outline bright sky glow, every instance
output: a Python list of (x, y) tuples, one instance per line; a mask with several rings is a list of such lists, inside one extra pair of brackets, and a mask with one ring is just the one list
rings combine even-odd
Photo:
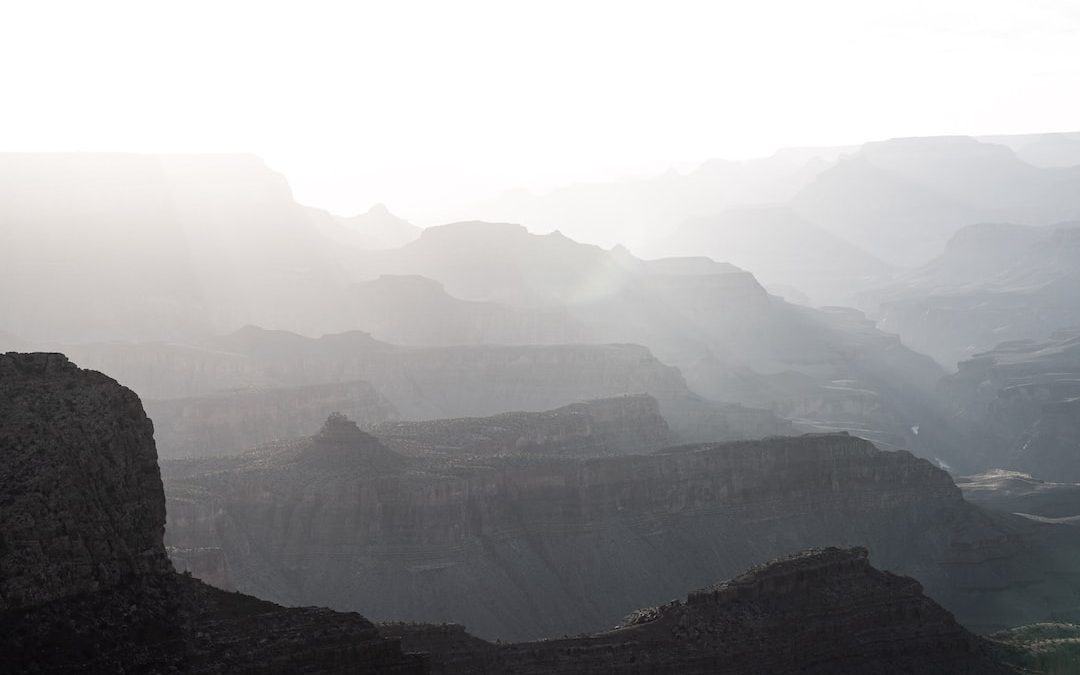
[(17, 151), (255, 152), (289, 177), (300, 200), (348, 215), (378, 202), (425, 225), (445, 210), (518, 185), (542, 187), (629, 167), (766, 154), (780, 146), (842, 144), (906, 135), (1011, 133), (1080, 130), (1080, 3), (1072, 0), (903, 0), (775, 0), (691, 2), (618, 0), (453, 2), (162, 2), (0, 1), (0, 150)]

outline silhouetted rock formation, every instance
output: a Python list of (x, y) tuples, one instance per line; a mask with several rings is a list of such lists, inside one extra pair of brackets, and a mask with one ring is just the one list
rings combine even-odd
[(134, 393), (100, 373), (78, 369), (61, 354), (0, 354), (0, 499), (0, 669), (9, 672), (365, 673), (425, 673), (424, 659), (402, 653), (398, 642), (381, 638), (375, 626), (361, 616), (318, 609), (288, 609), (246, 596), (222, 592), (174, 572), (162, 544), (165, 504), (150, 423)]
[(169, 573), (172, 569), (161, 543), (165, 520), (165, 503), (152, 437), (153, 429), (135, 394), (98, 372), (81, 371), (61, 354), (12, 354), (0, 355), (0, 446), (4, 451), (0, 490), (5, 502), (0, 518), (3, 545), (0, 549), (0, 610), (20, 609), (82, 594), (111, 589), (134, 577)]
[[(415, 452), (395, 469), (361, 465), (330, 471), (292, 460), (301, 444), (273, 447), (233, 458), (165, 462), (169, 520), (166, 537), (174, 562), (210, 582), (286, 603), (361, 609), (373, 618), (462, 623), (485, 638), (530, 639), (599, 630), (636, 608), (669, 598), (761, 561), (805, 546), (866, 545), (880, 565), (918, 577), (936, 598), (974, 629), (991, 630), (1051, 616), (1076, 614), (1077, 579), (1057, 574), (1062, 557), (1079, 553), (1073, 528), (1042, 524), (1005, 514), (992, 514), (966, 503), (947, 473), (905, 452), (881, 452), (862, 439), (834, 434), (679, 447), (651, 454), (582, 459), (564, 455), (493, 456), (488, 452)], [(389, 445), (407, 446), (407, 439), (389, 438)], [(470, 425), (449, 421), (452, 430)]]
[(459, 673), (661, 673), (746, 675), (764, 673), (772, 675), (901, 675), (989, 675), (1015, 672), (1002, 664), (997, 649), (962, 628), (950, 614), (924, 595), (918, 581), (873, 569), (864, 548), (809, 550), (753, 569), (729, 581), (690, 593), (684, 601), (637, 611), (626, 618), (625, 625), (605, 633), (558, 640), (497, 645), (480, 641), (454, 626), (395, 624), (383, 626), (386, 633), (401, 636), (408, 647), (432, 653), (433, 672), (448, 675)]

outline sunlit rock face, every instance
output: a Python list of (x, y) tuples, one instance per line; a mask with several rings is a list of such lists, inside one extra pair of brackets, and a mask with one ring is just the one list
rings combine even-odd
[(1080, 329), (1062, 330), (1043, 340), (1024, 340), (1002, 343), (992, 350), (960, 363), (959, 371), (942, 382), (942, 388), (955, 404), (955, 414), (977, 430), (977, 440), (983, 452), (981, 459), (983, 466), (1018, 470), (1040, 479), (1058, 482), (1080, 482)]
[[(332, 468), (303, 460), (305, 443), (272, 447), (235, 458), (167, 462), (164, 471), (169, 504), (167, 539), (175, 563), (212, 583), (292, 604), (324, 604), (341, 609), (360, 607), (377, 619), (463, 623), (483, 638), (524, 639), (602, 630), (636, 607), (654, 604), (760, 561), (809, 545), (865, 544), (878, 565), (916, 576), (934, 597), (974, 628), (991, 629), (1068, 609), (1075, 582), (1054, 577), (1047, 551), (1060, 544), (1062, 556), (1076, 553), (1058, 527), (1043, 529), (1020, 517), (988, 514), (966, 503), (947, 473), (905, 452), (881, 452), (864, 440), (840, 434), (680, 447), (650, 454), (597, 458), (521, 454), (498, 457), (487, 451), (471, 459), (443, 451), (415, 451), (425, 441), (421, 428), (411, 457), (400, 456), (401, 466), (360, 461)], [(404, 432), (384, 445), (407, 448)], [(366, 437), (350, 456), (363, 458)]]
[[(152, 426), (135, 394), (99, 372), (79, 369), (59, 353), (8, 354), (0, 355), (0, 569), (0, 657), (7, 672), (62, 672), (67, 673), (150, 672), (219, 673), (238, 672), (383, 672), (401, 675), (427, 672), (421, 658), (404, 654), (396, 641), (383, 639), (373, 624), (357, 614), (341, 614), (316, 608), (288, 609), (248, 596), (226, 593), (174, 572), (162, 541), (166, 504), (156, 458)], [(344, 431), (333, 425), (313, 442), (335, 444)]]
[(617, 629), (598, 634), (520, 644), (495, 644), (479, 640), (455, 625), (385, 624), (385, 632), (403, 637), (406, 647), (431, 653), (434, 673), (514, 672), (519, 673), (653, 673), (666, 672), (741, 675), (753, 673), (843, 675), (920, 673), (987, 675), (1010, 673), (993, 646), (963, 629), (948, 612), (924, 595), (917, 581), (872, 568), (866, 550), (829, 548), (806, 551), (756, 567), (736, 578), (689, 593), (684, 600), (632, 612)]

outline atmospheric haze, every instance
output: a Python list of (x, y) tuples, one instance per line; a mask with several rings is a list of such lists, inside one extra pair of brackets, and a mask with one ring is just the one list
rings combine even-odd
[(501, 674), (1060, 675), (1080, 672), (1080, 11), (1061, 1), (596, 3), (50, 2), (0, 4), (0, 667), (4, 672)]

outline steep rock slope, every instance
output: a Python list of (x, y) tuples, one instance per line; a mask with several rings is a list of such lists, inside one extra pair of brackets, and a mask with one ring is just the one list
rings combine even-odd
[(997, 649), (964, 630), (950, 614), (924, 595), (918, 582), (872, 568), (866, 550), (831, 548), (807, 551), (756, 567), (734, 579), (690, 593), (685, 600), (634, 612), (617, 629), (589, 636), (527, 643), (497, 645), (477, 640), (454, 626), (396, 624), (385, 627), (388, 633), (402, 636), (407, 646), (433, 653), (435, 673), (656, 673), (748, 675), (754, 673), (817, 675), (881, 675), (915, 673), (926, 675), (989, 675), (1015, 672), (1001, 663)]
[(314, 441), (278, 446), (234, 458), (166, 462), (164, 471), (169, 507), (168, 542), (175, 562), (210, 582), (288, 603), (316, 603), (344, 609), (358, 606), (375, 618), (462, 623), (483, 637), (517, 639), (561, 635), (605, 628), (636, 607), (653, 604), (760, 561), (811, 545), (866, 545), (879, 565), (915, 576), (968, 626), (991, 629), (1080, 612), (1074, 529), (983, 511), (966, 503), (947, 473), (905, 452), (882, 452), (864, 440), (840, 434), (673, 448), (653, 454), (590, 459), (566, 457), (401, 457), (399, 466), (365, 460), (390, 451), (360, 431), (335, 466), (300, 460)]
[(18, 609), (118, 586), (131, 577), (165, 574), (172, 570), (161, 544), (165, 514), (165, 504), (152, 439), (153, 429), (134, 394), (100, 373), (82, 372), (60, 354), (0, 355), (0, 446), (5, 450), (0, 490), (7, 503), (0, 514), (4, 545), (0, 550), (0, 610)]
[(0, 498), (0, 668), (7, 672), (189, 672), (194, 673), (277, 672), (337, 672), (424, 673), (423, 659), (403, 654), (397, 642), (382, 638), (374, 626), (361, 616), (316, 609), (287, 609), (246, 596), (224, 593), (174, 572), (162, 542), (166, 508), (150, 424), (135, 394), (98, 372), (81, 370), (59, 354), (8, 354), (0, 356)]
[(1061, 330), (1045, 340), (1024, 340), (1002, 343), (994, 349), (959, 364), (959, 371), (942, 381), (942, 388), (955, 407), (954, 413), (976, 430), (976, 439), (983, 450), (981, 465), (1019, 470), (1036, 478), (1061, 482), (1080, 482), (1080, 329)]

